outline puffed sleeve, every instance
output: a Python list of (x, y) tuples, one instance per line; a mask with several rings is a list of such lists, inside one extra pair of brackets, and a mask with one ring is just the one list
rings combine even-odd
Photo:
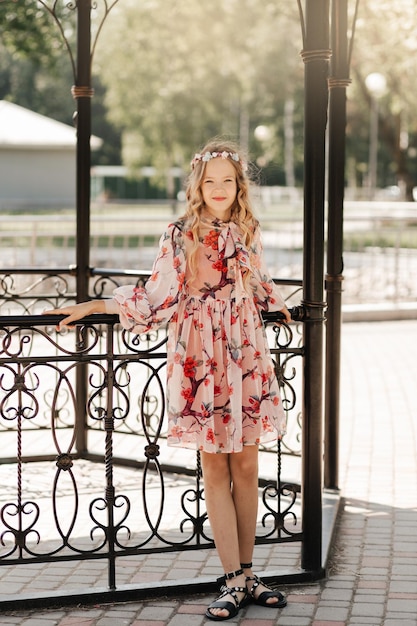
[(255, 302), (257, 306), (260, 310), (271, 311), (281, 311), (285, 306), (285, 302), (281, 295), (278, 287), (272, 279), (265, 263), (261, 238), (261, 234), (259, 226), (257, 226), (254, 233), (254, 237), (250, 251), (250, 261), (252, 272), (250, 281), (250, 285), (252, 289)]
[(152, 329), (156, 329), (169, 321), (177, 311), (179, 299), (184, 287), (185, 277), (185, 257), (181, 231), (178, 225), (171, 224), (161, 238), (159, 244), (159, 252), (153, 266), (152, 273), (143, 288), (130, 285), (120, 287), (114, 290), (113, 298), (106, 302), (106, 312), (111, 313), (118, 313), (123, 327), (138, 334), (145, 333)]

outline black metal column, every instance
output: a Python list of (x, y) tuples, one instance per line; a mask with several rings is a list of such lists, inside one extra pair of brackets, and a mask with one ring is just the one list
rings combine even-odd
[(77, 217), (76, 240), (77, 290), (77, 301), (82, 302), (88, 298), (89, 275), (90, 221), (90, 148), (91, 126), (91, 100), (93, 93), (91, 85), (91, 63), (90, 58), (91, 36), (91, 0), (77, 0), (77, 66), (76, 83), (72, 89), (73, 95), (77, 102), (77, 117), (76, 122), (77, 130), (76, 167), (76, 201)]
[(302, 549), (302, 568), (318, 573), (322, 568), (322, 490), (323, 436), (323, 374), (324, 278), (324, 222), (325, 154), (328, 95), (329, 35), (329, 0), (305, 0), (305, 38), (302, 56), (305, 63), (304, 184), (304, 266), (303, 270), (305, 321), (304, 342), (305, 348), (304, 371), (303, 415), (302, 517), (304, 538)]
[[(77, 49), (76, 82), (72, 89), (73, 95), (77, 102), (77, 115), (76, 119), (77, 135), (76, 160), (76, 294), (77, 302), (82, 302), (88, 299), (90, 267), (89, 257), (90, 249), (90, 149), (91, 127), (91, 99), (93, 92), (91, 85), (91, 0), (77, 0), (76, 6), (77, 12)], [(84, 452), (87, 448), (86, 426), (87, 382), (87, 367), (81, 363), (77, 368), (77, 413), (76, 444), (78, 452)], [(83, 340), (78, 331), (78, 342)]]
[(328, 229), (326, 285), (327, 295), (325, 413), (325, 430), (324, 483), (326, 488), (337, 489), (339, 478), (338, 466), (339, 460), (340, 366), (341, 344), (343, 261), (343, 217), (345, 161), (346, 93), (346, 88), (350, 82), (348, 75), (348, 42), (347, 35), (348, 21), (347, 0), (332, 0), (332, 25), (331, 32), (332, 50), (329, 108), (329, 153), (328, 198)]

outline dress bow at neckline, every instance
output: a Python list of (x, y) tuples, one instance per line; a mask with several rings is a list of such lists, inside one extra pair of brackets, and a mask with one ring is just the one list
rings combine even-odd
[(249, 252), (242, 240), (242, 235), (237, 225), (233, 222), (225, 223), (219, 235), (218, 244), (219, 258), (228, 259), (236, 258), (242, 269), (249, 270), (250, 266)]

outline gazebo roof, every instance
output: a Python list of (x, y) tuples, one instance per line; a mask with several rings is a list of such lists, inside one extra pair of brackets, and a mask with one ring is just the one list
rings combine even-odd
[[(0, 102), (0, 148), (21, 149), (55, 149), (76, 148), (76, 131), (74, 127), (52, 119), (13, 103), (4, 100)], [(98, 149), (103, 141), (97, 137), (91, 136), (91, 149)]]

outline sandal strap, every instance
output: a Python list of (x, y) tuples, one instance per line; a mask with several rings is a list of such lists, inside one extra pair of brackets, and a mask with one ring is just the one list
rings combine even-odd
[(230, 580), (239, 576), (243, 574), (243, 570), (242, 568), (232, 572), (226, 573), (221, 577), (217, 579), (217, 583), (221, 585), (222, 585), (227, 581), (225, 580)]
[(241, 563), (240, 565), (242, 569), (251, 569), (253, 564), (252, 563), (252, 562), (248, 563)]
[[(246, 577), (246, 582), (250, 581), (254, 581), (249, 591), (249, 594), (252, 598), (255, 603), (261, 606), (269, 607), (273, 608), (274, 607), (281, 608), (287, 605), (287, 601), (284, 595), (280, 592), (271, 588), (265, 583), (255, 575), (250, 577)], [(255, 594), (256, 590), (261, 584), (266, 590), (261, 592), (256, 598)], [(274, 598), (276, 599), (276, 602), (269, 603), (268, 600)]]
[[(220, 594), (216, 600), (210, 604), (206, 611), (205, 615), (210, 619), (218, 621), (222, 621), (236, 616), (241, 608), (249, 603), (249, 596), (246, 587), (237, 586), (229, 587), (225, 584), (220, 587)], [(225, 617), (216, 616), (212, 611), (214, 609), (223, 609), (228, 611), (229, 615)], [(244, 594), (240, 602), (237, 593)], [(233, 601), (224, 600), (228, 595)]]
[(217, 600), (219, 601), (228, 595), (232, 596), (237, 608), (240, 606), (240, 602), (238, 598), (237, 593), (242, 593), (246, 595), (247, 593), (247, 589), (239, 586), (229, 587), (227, 585), (223, 585), (220, 590), (221, 592)]
[(224, 574), (225, 579), (229, 580), (233, 578), (237, 577), (243, 574), (243, 569), (241, 568), (233, 572), (227, 573)]
[(246, 582), (250, 581), (254, 581), (249, 592), (253, 597), (255, 591), (257, 587), (261, 584), (269, 591), (273, 591), (274, 590), (262, 581), (260, 580), (258, 576), (255, 575), (250, 577), (248, 575), (246, 578)]

